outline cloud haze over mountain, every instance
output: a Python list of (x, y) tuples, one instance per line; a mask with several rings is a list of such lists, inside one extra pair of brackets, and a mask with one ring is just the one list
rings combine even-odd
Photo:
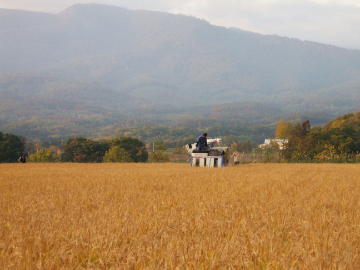
[(0, 8), (19, 9), (57, 13), (76, 3), (87, 3), (92, 2), (114, 5), (134, 9), (141, 9), (162, 11), (174, 13), (182, 13), (204, 19), (215, 25), (230, 27), (236, 27), (245, 30), (266, 34), (273, 34), (291, 37), (344, 47), (352, 49), (360, 49), (360, 2), (356, 0), (278, 0), (225, 0), (221, 1), (209, 0), (155, 0), (151, 1), (145, 0), (97, 0), (93, 1), (83, 0), (65, 0), (61, 1), (51, 0), (35, 0), (30, 2), (26, 0), (1, 0)]

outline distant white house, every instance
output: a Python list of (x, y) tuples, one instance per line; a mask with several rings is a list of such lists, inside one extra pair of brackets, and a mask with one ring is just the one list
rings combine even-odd
[(288, 139), (265, 139), (265, 140), (264, 144), (259, 145), (259, 148), (265, 148), (269, 146), (273, 142), (277, 143), (279, 145), (279, 149), (282, 150), (284, 149), (285, 144), (289, 143), (288, 142)]

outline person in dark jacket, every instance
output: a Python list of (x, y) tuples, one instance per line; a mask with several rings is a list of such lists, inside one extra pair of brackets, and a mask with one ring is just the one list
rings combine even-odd
[(198, 151), (203, 151), (207, 150), (207, 133), (204, 133), (204, 134), (198, 137), (197, 144), (196, 146), (198, 147)]
[(18, 160), (19, 163), (26, 163), (26, 156), (24, 155), (25, 156), (21, 156)]

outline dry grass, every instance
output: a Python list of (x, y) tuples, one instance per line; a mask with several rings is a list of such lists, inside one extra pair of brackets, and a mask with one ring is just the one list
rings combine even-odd
[(360, 269), (360, 165), (320, 165), (254, 164), (218, 169), (192, 168), (184, 164), (15, 164), (0, 166), (0, 269), (9, 269), (212, 269)]

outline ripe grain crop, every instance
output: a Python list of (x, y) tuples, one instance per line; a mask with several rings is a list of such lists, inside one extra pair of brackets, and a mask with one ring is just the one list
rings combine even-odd
[(191, 168), (187, 165), (181, 164), (6, 164), (0, 166), (0, 269), (261, 269), (360, 269), (360, 165), (308, 164), (253, 164), (222, 168)]

